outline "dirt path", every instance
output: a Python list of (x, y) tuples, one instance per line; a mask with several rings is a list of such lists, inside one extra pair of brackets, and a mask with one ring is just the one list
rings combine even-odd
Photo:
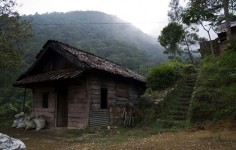
[(89, 143), (85, 144), (77, 144), (67, 149), (115, 149), (113, 150), (120, 149), (144, 149), (173, 150), (185, 150), (183, 149), (190, 150), (188, 149), (195, 150), (225, 150), (236, 149), (235, 137), (230, 137), (231, 134), (236, 134), (236, 132), (233, 133), (224, 131), (225, 132), (216, 133), (212, 133), (208, 131), (202, 131), (204, 132), (199, 132), (191, 133), (187, 132), (171, 133), (164, 133), (157, 135), (153, 135), (150, 137), (137, 140), (131, 138), (126, 142), (119, 144), (96, 143), (94, 144)]
[(135, 149), (147, 149), (170, 150), (190, 150), (188, 149), (197, 150), (236, 150), (236, 130), (218, 130), (220, 131), (202, 130), (198, 131), (188, 130), (176, 132), (170, 132), (158, 133), (151, 129), (146, 130), (140, 129), (126, 129), (120, 128), (111, 130), (105, 129), (94, 129), (80, 130), (58, 129), (48, 129), (40, 131), (25, 131), (21, 129), (0, 130), (2, 132), (19, 139), (23, 141), (26, 145), (28, 150), (58, 150), (62, 149), (71, 150), (86, 150), (95, 149), (93, 150), (102, 149), (116, 150)]

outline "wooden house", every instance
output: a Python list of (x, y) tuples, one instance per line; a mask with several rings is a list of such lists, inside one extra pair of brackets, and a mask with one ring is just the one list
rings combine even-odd
[(38, 54), (35, 61), (29, 69), (17, 79), (15, 86), (33, 89), (32, 90), (33, 96), (32, 109), (35, 113), (44, 115), (47, 119), (48, 127), (84, 128), (94, 126), (121, 125), (122, 121), (122, 108), (129, 103), (136, 103), (139, 99), (140, 94), (144, 91), (145, 83), (144, 77), (135, 72), (114, 63), (110, 61), (95, 55), (54, 40), (47, 41)]
[[(227, 24), (223, 23), (218, 27), (217, 34), (217, 38), (211, 41), (213, 46), (214, 54), (217, 56), (222, 55), (227, 47), (227, 38), (226, 29), (226, 25)], [(199, 50), (202, 56), (203, 57), (212, 55), (211, 54), (210, 41), (199, 42), (200, 48)], [(232, 40), (236, 40), (236, 21), (233, 21), (231, 23), (231, 32)], [(234, 18), (235, 20), (236, 20), (236, 18)]]

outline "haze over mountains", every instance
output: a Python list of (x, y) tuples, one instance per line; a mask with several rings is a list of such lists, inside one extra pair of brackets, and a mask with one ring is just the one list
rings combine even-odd
[(75, 12), (61, 13), (53, 13), (38, 15), (38, 14), (26, 16), (22, 16), (31, 22), (33, 26), (33, 30), (35, 35), (27, 48), (25, 58), (27, 65), (31, 64), (34, 59), (34, 57), (38, 52), (46, 41), (49, 39), (57, 40), (63, 42), (80, 49), (91, 52), (95, 54), (110, 60), (134, 70), (144, 72), (151, 66), (156, 65), (166, 60), (167, 56), (163, 54), (163, 49), (158, 43), (156, 39), (144, 33), (130, 24), (129, 24), (114, 16), (106, 14), (101, 12), (93, 11), (73, 11)]

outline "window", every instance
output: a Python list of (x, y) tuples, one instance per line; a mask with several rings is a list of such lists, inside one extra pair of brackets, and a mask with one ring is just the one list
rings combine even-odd
[(107, 88), (101, 88), (101, 109), (107, 109)]
[(44, 108), (48, 108), (48, 99), (49, 93), (43, 93), (42, 102), (42, 107)]

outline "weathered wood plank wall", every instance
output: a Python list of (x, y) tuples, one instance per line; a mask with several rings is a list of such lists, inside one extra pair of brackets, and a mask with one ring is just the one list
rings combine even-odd
[[(139, 97), (138, 90), (135, 86), (128, 82), (124, 82), (110, 78), (105, 78), (97, 76), (91, 76), (86, 79), (90, 81), (90, 91), (91, 95), (90, 110), (90, 126), (91, 126), (96, 123), (96, 125), (115, 125), (117, 126), (122, 125), (122, 117), (123, 109), (127, 104), (131, 102), (133, 103), (137, 102)], [(101, 88), (107, 88), (107, 97), (108, 107), (107, 109), (109, 113), (109, 123), (105, 123), (107, 119), (102, 119), (107, 117), (105, 113), (100, 113), (101, 110), (102, 112), (101, 105)], [(94, 121), (94, 117), (95, 119), (96, 120), (100, 120), (102, 121)], [(98, 116), (96, 112), (100, 114)]]
[(68, 89), (68, 127), (77, 128), (86, 128), (88, 125), (88, 103), (86, 91), (86, 86), (82, 84), (80, 85), (70, 85)]
[[(56, 93), (53, 87), (48, 86), (44, 85), (40, 86), (38, 86), (38, 87), (34, 89), (33, 100), (33, 106), (32, 111), (37, 114), (45, 116), (47, 121), (47, 127), (54, 127), (55, 123), (55, 107)], [(43, 93), (48, 93), (48, 108), (43, 108), (42, 105), (43, 97)]]

